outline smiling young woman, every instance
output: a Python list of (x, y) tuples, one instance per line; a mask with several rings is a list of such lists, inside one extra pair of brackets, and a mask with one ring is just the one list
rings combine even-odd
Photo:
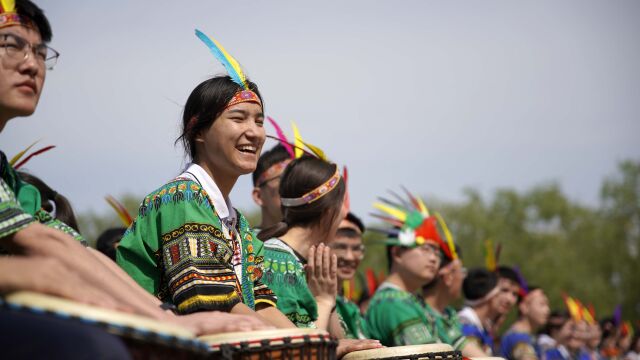
[(247, 80), (245, 88), (236, 83), (228, 75), (205, 80), (193, 90), (186, 103), (183, 116), (181, 141), (191, 162), (180, 175), (147, 196), (141, 204), (137, 218), (125, 234), (117, 251), (117, 263), (144, 288), (165, 302), (171, 304), (182, 314), (204, 311), (219, 311), (252, 314), (256, 311), (267, 311), (274, 325), (293, 326), (275, 308), (276, 299), (272, 291), (262, 284), (262, 243), (257, 239), (244, 216), (232, 207), (229, 194), (239, 176), (252, 172), (255, 168), (265, 137), (262, 100), (256, 85)]

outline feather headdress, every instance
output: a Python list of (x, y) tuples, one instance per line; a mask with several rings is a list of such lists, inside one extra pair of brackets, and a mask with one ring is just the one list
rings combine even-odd
[(15, 0), (0, 0), (0, 28), (12, 25), (22, 25), (29, 26), (33, 27), (31, 21), (27, 18), (22, 17), (17, 13), (15, 5)]
[[(273, 118), (268, 117), (268, 119), (274, 127), (276, 131), (276, 137), (267, 135), (268, 137), (279, 141), (291, 155), (293, 152), (293, 158), (297, 159), (306, 154), (317, 158), (327, 163), (331, 163), (323, 150), (316, 146), (304, 141), (301, 136), (297, 126), (292, 121), (292, 127), (294, 135), (294, 143), (291, 144), (280, 127)], [(311, 203), (321, 198), (335, 188), (338, 184), (341, 178), (339, 169), (336, 165), (336, 170), (334, 174), (321, 185), (297, 198), (281, 198), (281, 202), (282, 206), (289, 207), (299, 206)]]
[(214, 56), (225, 68), (231, 79), (237, 84), (243, 88), (243, 90), (236, 93), (228, 105), (231, 106), (243, 102), (256, 102), (262, 106), (262, 102), (255, 92), (250, 89), (247, 79), (238, 61), (226, 51), (224, 47), (217, 41), (213, 38), (209, 37), (196, 28), (195, 32), (196, 36), (206, 45)]
[(123, 204), (122, 204), (111, 195), (106, 195), (105, 199), (118, 215), (123, 224), (128, 228), (133, 221), (132, 217)]
[(37, 140), (26, 148), (15, 155), (10, 159), (9, 163), (13, 168), (17, 170), (26, 164), (30, 160), (34, 157), (42, 154), (56, 147), (55, 145), (49, 145), (37, 150), (30, 154), (21, 161), (22, 157), (40, 140)]
[[(455, 259), (455, 249), (452, 238), (446, 242), (442, 240), (437, 228), (438, 222), (437, 216), (431, 216), (428, 209), (421, 198), (415, 196), (409, 192), (406, 188), (402, 187), (406, 195), (408, 201), (398, 196), (394, 193), (390, 191), (393, 196), (397, 198), (398, 202), (381, 198), (372, 205), (381, 213), (371, 215), (388, 223), (394, 227), (391, 229), (387, 229), (382, 231), (389, 237), (386, 242), (389, 245), (397, 245), (409, 247), (413, 247), (420, 246), (428, 241), (435, 242), (440, 248), (448, 259)], [(443, 229), (445, 236), (447, 231)]]

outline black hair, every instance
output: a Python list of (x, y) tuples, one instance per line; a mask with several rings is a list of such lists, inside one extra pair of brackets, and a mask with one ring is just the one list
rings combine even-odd
[(96, 244), (96, 249), (101, 252), (114, 261), (116, 260), (116, 243), (119, 243), (123, 236), (127, 228), (121, 227), (106, 229), (97, 239)]
[[(344, 182), (341, 178), (337, 185), (333, 189), (317, 200), (307, 204), (291, 207), (282, 206), (283, 221), (272, 226), (260, 232), (259, 237), (262, 240), (280, 236), (286, 233), (289, 228), (297, 226), (304, 227), (317, 227), (319, 231), (326, 232), (330, 230), (331, 226), (340, 214), (345, 192)], [(304, 156), (291, 162), (284, 171), (282, 175), (279, 191), (281, 198), (297, 198), (318, 187), (335, 174), (337, 166), (311, 156)], [(335, 234), (324, 233), (325, 238)]]
[(254, 186), (258, 186), (263, 185), (257, 183), (258, 180), (263, 173), (267, 171), (270, 167), (287, 159), (290, 158), (290, 155), (282, 144), (278, 144), (273, 147), (261, 155), (257, 163), (256, 168), (252, 174), (252, 180)]
[(491, 292), (498, 284), (498, 275), (494, 272), (492, 272), (484, 268), (473, 268), (469, 270), (463, 282), (462, 288), (465, 299), (470, 300), (477, 300), (482, 298)]
[(71, 227), (79, 233), (79, 227), (72, 207), (68, 199), (55, 191), (39, 178), (34, 175), (19, 170), (18, 175), (22, 181), (32, 185), (39, 191), (41, 199), (41, 207), (50, 214), (55, 210), (55, 218)]
[(501, 265), (497, 267), (496, 271), (499, 277), (499, 278), (506, 279), (512, 281), (517, 284), (520, 285), (520, 279), (517, 273), (513, 268), (508, 266)]
[[(192, 161), (197, 161), (196, 146), (195, 138), (203, 131), (209, 128), (213, 123), (224, 111), (233, 97), (238, 91), (242, 91), (244, 88), (237, 84), (228, 76), (217, 76), (204, 81), (195, 87), (188, 98), (184, 108), (183, 115), (182, 133), (175, 142), (181, 142), (186, 153)], [(257, 85), (247, 80), (247, 83), (250, 90), (257, 94), (262, 103), (262, 98), (258, 90)]]
[(16, 10), (18, 14), (22, 17), (28, 18), (36, 26), (42, 40), (42, 41), (46, 43), (51, 41), (52, 37), (52, 30), (50, 24), (48, 20), (44, 14), (43, 10), (35, 4), (29, 0), (16, 0)]
[(550, 314), (547, 322), (543, 328), (537, 334), (546, 334), (550, 336), (553, 334), (551, 333), (560, 329), (569, 319), (569, 313), (566, 311), (561, 311), (554, 310)]
[(352, 228), (348, 227), (337, 228), (339, 229), (336, 232), (336, 237), (344, 237), (352, 239), (357, 239), (362, 237), (362, 234), (358, 231)]
[(346, 220), (357, 226), (361, 233), (364, 233), (366, 229), (365, 228), (364, 224), (361, 219), (351, 212), (349, 212), (346, 217)]

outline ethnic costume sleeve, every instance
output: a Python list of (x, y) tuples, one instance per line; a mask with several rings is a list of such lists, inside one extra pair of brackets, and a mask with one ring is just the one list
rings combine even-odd
[(277, 307), (277, 298), (275, 293), (263, 282), (264, 268), (264, 245), (256, 236), (254, 231), (249, 228), (246, 218), (236, 210), (240, 218), (240, 231), (246, 241), (245, 249), (247, 254), (246, 261), (248, 265), (245, 272), (253, 283), (253, 293), (255, 305), (263, 305)]
[(314, 327), (318, 317), (318, 313), (317, 304), (314, 297), (311, 292), (306, 281), (306, 274), (301, 261), (287, 244), (278, 239), (270, 239), (264, 243), (264, 272), (263, 281), (278, 297), (277, 308), (286, 316), (298, 327)]
[(449, 344), (456, 350), (461, 350), (467, 342), (467, 338), (462, 333), (462, 326), (459, 321), (456, 311), (450, 307), (444, 308), (444, 314), (438, 312), (429, 305), (430, 304), (425, 303), (425, 312), (428, 320), (429, 326), (436, 338), (437, 338), (443, 343)]
[(146, 197), (140, 207), (138, 216), (125, 234), (117, 250), (117, 263), (137, 282), (148, 291), (164, 301), (173, 303), (181, 314), (199, 311), (216, 310), (228, 312), (238, 303), (242, 301), (242, 289), (233, 267), (234, 245), (232, 240), (225, 238), (221, 223), (209, 201), (206, 193), (197, 182), (177, 178)]
[(0, 240), (17, 232), (36, 221), (32, 216), (24, 211), (19, 205), (14, 193), (8, 185), (3, 179), (0, 179)]
[(417, 298), (412, 294), (383, 284), (376, 292), (373, 297), (366, 314), (366, 321), (369, 333), (372, 338), (377, 339), (385, 346), (399, 346), (434, 343), (438, 341), (429, 330), (423, 306)]
[(346, 338), (355, 339), (367, 339), (368, 337), (365, 324), (364, 319), (357, 304), (354, 303), (342, 296), (338, 296), (336, 300), (336, 310), (344, 323)]
[(538, 359), (539, 355), (534, 345), (534, 340), (530, 334), (519, 332), (510, 331), (502, 336), (500, 344), (501, 355), (507, 359), (511, 360), (534, 359)]

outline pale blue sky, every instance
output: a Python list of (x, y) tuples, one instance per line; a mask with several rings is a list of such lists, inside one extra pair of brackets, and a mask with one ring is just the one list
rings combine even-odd
[[(68, 196), (79, 211), (108, 211), (103, 195), (129, 192), (143, 196), (179, 172), (183, 162), (181, 147), (174, 147), (183, 102), (198, 82), (224, 71), (192, 33), (196, 27), (217, 38), (241, 63), (264, 94), (267, 113), (289, 129), (288, 121), (296, 120), (305, 139), (324, 148), (333, 160), (350, 168), (353, 209), (364, 216), (375, 196), (401, 183), (418, 193), (447, 200), (460, 200), (463, 187), (473, 186), (487, 193), (500, 186), (523, 190), (542, 182), (557, 181), (573, 199), (596, 205), (602, 177), (614, 172), (618, 161), (628, 158), (640, 159), (640, 1), (537, 0), (533, 1), (300, 1), (89, 1), (51, 0), (37, 2), (47, 12), (55, 32), (52, 44), (62, 55), (56, 69), (49, 73), (40, 105), (34, 117), (11, 120), (0, 136), (1, 148), (10, 156), (39, 137), (59, 148), (29, 163), (28, 169)], [(249, 175), (240, 179), (231, 198), (241, 209), (252, 209)]]

